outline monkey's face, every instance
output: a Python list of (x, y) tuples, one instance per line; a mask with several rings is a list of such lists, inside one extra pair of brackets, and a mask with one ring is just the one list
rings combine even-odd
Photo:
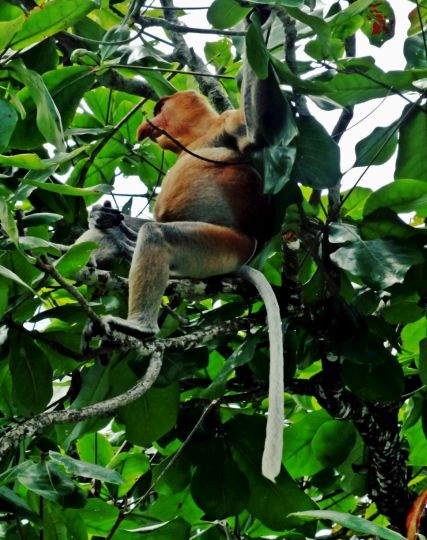
[(163, 148), (179, 153), (182, 151), (182, 145), (187, 146), (199, 137), (203, 136), (211, 126), (212, 121), (216, 119), (218, 115), (210, 106), (205, 98), (193, 90), (179, 92), (173, 95), (162, 98), (156, 105), (154, 109), (154, 118), (144, 122), (138, 127), (137, 134), (138, 141), (149, 138), (156, 142)]

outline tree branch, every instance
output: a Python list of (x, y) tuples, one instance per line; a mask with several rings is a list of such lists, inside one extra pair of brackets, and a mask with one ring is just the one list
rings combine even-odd
[(161, 369), (163, 354), (163, 348), (159, 343), (151, 358), (146, 372), (142, 379), (134, 386), (122, 394), (110, 399), (79, 409), (69, 409), (62, 411), (54, 411), (40, 414), (32, 418), (13, 428), (0, 438), (0, 457), (3, 457), (23, 439), (32, 436), (37, 432), (46, 427), (55, 424), (80, 422), (89, 418), (110, 416), (113, 412), (143, 396), (156, 380)]
[[(188, 66), (193, 71), (199, 72), (208, 75), (209, 73), (202, 59), (195, 54), (194, 50), (189, 48), (185, 40), (182, 35), (182, 28), (187, 28), (179, 23), (177, 15), (174, 10), (169, 9), (173, 6), (173, 0), (161, 0), (162, 7), (166, 8), (164, 11), (165, 20), (174, 25), (178, 25), (180, 31), (171, 30), (170, 37), (175, 47), (175, 54), (177, 61)], [(219, 112), (232, 108), (232, 105), (221, 85), (217, 80), (201, 75), (195, 77), (199, 85), (200, 91), (209, 98)]]

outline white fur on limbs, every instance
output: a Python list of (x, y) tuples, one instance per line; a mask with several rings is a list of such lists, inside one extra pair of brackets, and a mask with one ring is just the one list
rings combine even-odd
[(266, 307), (270, 347), (269, 390), (269, 401), (266, 434), (262, 459), (262, 474), (273, 482), (280, 471), (282, 459), (283, 445), (284, 403), (284, 371), (283, 338), (279, 306), (275, 294), (265, 276), (259, 271), (245, 265), (240, 268), (237, 273), (256, 287)]

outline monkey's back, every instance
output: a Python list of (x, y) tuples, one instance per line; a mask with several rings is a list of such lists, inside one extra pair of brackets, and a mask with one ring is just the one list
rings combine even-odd
[(198, 155), (218, 161), (231, 162), (234, 164), (215, 164), (187, 154), (181, 156), (164, 178), (162, 189), (155, 206), (155, 218), (161, 222), (188, 221), (199, 221), (228, 227), (242, 232), (263, 242), (271, 235), (271, 216), (269, 198), (263, 194), (263, 181), (255, 170), (244, 162), (244, 157), (238, 152), (222, 147), (218, 148), (203, 148), (194, 150)]

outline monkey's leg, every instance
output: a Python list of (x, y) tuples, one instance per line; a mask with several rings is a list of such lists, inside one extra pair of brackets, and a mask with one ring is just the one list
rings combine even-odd
[(139, 337), (151, 335), (158, 331), (157, 318), (162, 297), (170, 275), (202, 279), (208, 277), (233, 272), (249, 259), (253, 251), (255, 242), (252, 238), (229, 228), (200, 222), (182, 222), (166, 223), (153, 222), (145, 224), (140, 230), (129, 275), (129, 307), (127, 320), (115, 318), (109, 320), (110, 326), (114, 329)]

